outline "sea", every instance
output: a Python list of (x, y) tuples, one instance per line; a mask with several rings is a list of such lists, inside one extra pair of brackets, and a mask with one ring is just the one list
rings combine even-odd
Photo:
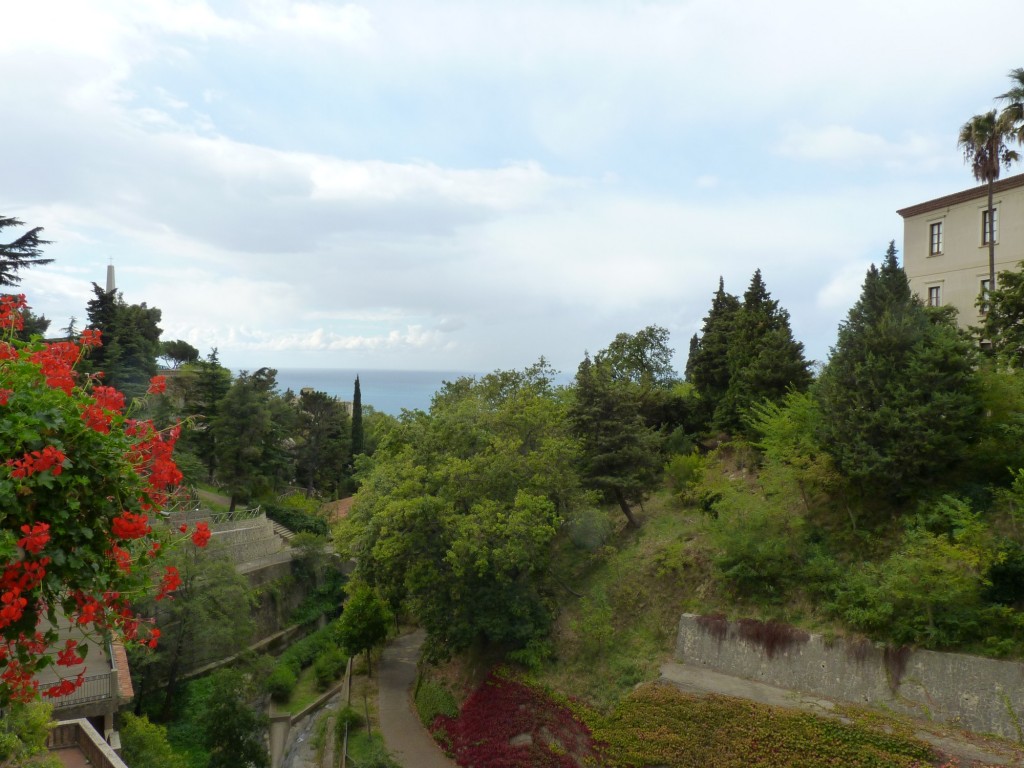
[(277, 381), (280, 392), (290, 389), (297, 393), (304, 388), (309, 387), (345, 401), (351, 401), (353, 397), (355, 377), (359, 375), (362, 404), (371, 406), (377, 411), (397, 416), (404, 410), (419, 410), (428, 411), (434, 394), (440, 389), (445, 381), (453, 381), (463, 376), (476, 376), (473, 372), (446, 371), (375, 370), (309, 368), (277, 369)]

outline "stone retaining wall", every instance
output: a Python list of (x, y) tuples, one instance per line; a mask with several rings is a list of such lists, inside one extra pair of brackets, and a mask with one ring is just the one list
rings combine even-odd
[(829, 639), (814, 634), (787, 643), (783, 640), (768, 651), (763, 643), (743, 638), (753, 635), (735, 622), (684, 614), (680, 621), (675, 656), (681, 663), (835, 700), (890, 709), (905, 714), (950, 723), (974, 732), (989, 733), (1024, 743), (1024, 663), (911, 649), (891, 650), (865, 640)]

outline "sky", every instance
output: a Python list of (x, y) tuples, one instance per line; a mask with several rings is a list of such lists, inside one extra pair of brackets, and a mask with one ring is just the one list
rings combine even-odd
[(6, 243), (40, 225), (53, 263), (24, 271), (21, 290), (55, 330), (86, 320), (85, 305), (112, 262), (124, 301), (161, 308), (163, 339), (186, 339), (205, 356), (214, 347), (227, 367), (412, 369), (480, 372), (529, 366), (541, 357), (570, 375), (584, 356), (606, 347), (616, 335), (656, 324), (669, 329), (680, 373), (692, 334), (699, 332), (719, 280), (740, 296), (758, 267), (810, 359), (824, 362), (871, 263), (880, 261), (891, 239), (902, 248), (902, 221), (895, 210), (975, 185), (955, 142), (960, 125), (1009, 87), (1008, 71), (1024, 63), (1013, 20), (1020, 17), (1019, 0), (979, 0), (969, 7), (943, 0), (772, 0), (574, 0), (345, 2), (272, 0), (35, 0), (6, 7), (0, 43), (0, 102), (4, 113), (0, 159), (0, 212), (26, 224), (0, 233)]

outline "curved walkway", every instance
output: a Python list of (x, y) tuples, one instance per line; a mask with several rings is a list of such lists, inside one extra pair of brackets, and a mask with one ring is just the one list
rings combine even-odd
[(380, 729), (389, 752), (405, 768), (457, 768), (455, 763), (445, 756), (421, 723), (413, 705), (411, 694), (416, 677), (420, 651), (425, 635), (422, 629), (398, 637), (385, 648), (378, 671)]

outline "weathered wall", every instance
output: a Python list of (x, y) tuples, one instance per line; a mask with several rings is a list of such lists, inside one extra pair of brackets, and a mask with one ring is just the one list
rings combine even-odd
[(817, 634), (776, 649), (771, 658), (762, 644), (742, 638), (738, 622), (715, 622), (685, 613), (680, 620), (675, 657), (685, 664), (836, 700), (882, 707), (910, 715), (952, 723), (969, 730), (1024, 741), (1024, 663), (920, 650), (897, 653), (866, 641), (828, 640)]

